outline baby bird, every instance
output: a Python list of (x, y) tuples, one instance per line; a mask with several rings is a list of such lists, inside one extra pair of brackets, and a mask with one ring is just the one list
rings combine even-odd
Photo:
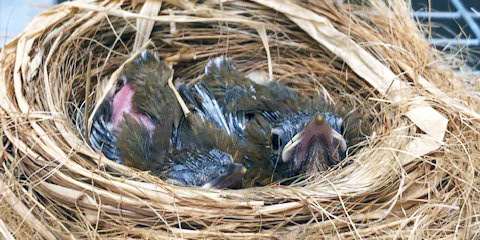
[(233, 187), (239, 184), (246, 170), (242, 165), (234, 163), (231, 155), (219, 150), (216, 148), (209, 148), (202, 146), (197, 146), (197, 148), (181, 149), (175, 149), (172, 151), (164, 151), (163, 158), (156, 157), (156, 153), (164, 150), (156, 148), (155, 141), (159, 136), (152, 135), (150, 130), (146, 126), (129, 116), (125, 116), (125, 120), (120, 125), (117, 146), (120, 151), (120, 156), (125, 160), (125, 164), (143, 170), (147, 170), (159, 176), (169, 183), (181, 186), (194, 186), (208, 188), (215, 188), (219, 189)]
[(240, 139), (244, 139), (245, 159), (248, 170), (245, 177), (247, 184), (253, 186), (267, 184), (274, 180), (289, 178), (303, 174), (325, 170), (335, 165), (345, 158), (348, 144), (355, 144), (361, 136), (362, 132), (356, 119), (339, 108), (335, 108), (320, 98), (313, 99), (300, 96), (277, 81), (271, 81), (266, 85), (257, 84), (236, 71), (230, 59), (222, 56), (209, 61), (206, 67), (203, 82), (212, 92), (218, 100), (223, 111), (233, 124)]
[[(173, 92), (168, 88), (167, 81), (172, 73), (163, 61), (154, 52), (146, 51), (124, 70), (122, 78), (123, 84), (118, 91), (112, 91), (109, 98), (102, 104), (102, 108), (94, 118), (90, 141), (94, 147), (103, 146), (100, 150), (108, 156), (117, 157), (118, 161), (128, 166), (150, 171), (169, 182), (177, 185), (222, 188), (235, 186), (240, 181), (245, 171), (244, 167), (233, 162), (231, 155), (216, 148), (216, 144), (195, 144), (208, 134), (199, 135), (193, 130), (198, 129), (217, 130), (217, 128), (208, 127), (208, 123), (195, 114), (185, 120), (182, 115), (177, 101)], [(189, 127), (181, 127), (182, 131), (191, 138), (188, 147), (176, 148), (176, 144), (171, 144), (177, 140), (181, 120)]]
[[(268, 163), (272, 165), (274, 175), (272, 179), (279, 180), (293, 177), (304, 174), (308, 174), (326, 170), (340, 162), (346, 156), (347, 144), (346, 137), (337, 131), (343, 128), (342, 123), (344, 119), (333, 116), (330, 112), (314, 111), (305, 111), (296, 113), (284, 114), (273, 122), (255, 120), (249, 122), (246, 129), (248, 156), (254, 161), (264, 161), (268, 158)], [(263, 152), (258, 150), (263, 148)], [(262, 119), (262, 116), (257, 117)]]
[[(155, 52), (145, 51), (131, 64), (127, 65), (122, 74), (120, 83), (111, 91), (99, 108), (94, 118), (90, 135), (89, 141), (92, 146), (102, 151), (106, 157), (123, 164), (123, 161), (116, 146), (117, 138), (115, 133), (118, 131), (120, 123), (124, 120), (124, 116), (129, 116), (140, 122), (151, 131), (155, 130), (157, 125), (162, 126), (156, 131), (162, 131), (157, 133), (166, 135), (161, 142), (159, 148), (167, 149), (169, 144), (169, 140), (175, 120), (179, 117), (180, 112), (173, 94), (167, 86), (169, 70)], [(172, 112), (163, 117), (161, 112)], [(86, 109), (82, 105), (82, 112)], [(156, 119), (151, 116), (158, 116)], [(158, 105), (155, 103), (165, 103)]]

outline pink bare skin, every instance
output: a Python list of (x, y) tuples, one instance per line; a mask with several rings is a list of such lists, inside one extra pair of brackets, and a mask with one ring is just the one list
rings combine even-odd
[(113, 98), (113, 106), (112, 121), (112, 125), (111, 130), (117, 129), (119, 125), (124, 119), (124, 114), (127, 114), (132, 117), (140, 123), (147, 127), (151, 132), (155, 129), (155, 126), (151, 119), (147, 116), (139, 113), (134, 110), (132, 106), (132, 99), (134, 95), (135, 91), (130, 84), (126, 84), (117, 92)]
[(295, 166), (299, 168), (302, 163), (302, 159), (305, 159), (306, 155), (307, 155), (308, 149), (312, 141), (322, 141), (326, 145), (329, 156), (334, 156), (335, 149), (333, 141), (332, 130), (328, 124), (325, 120), (318, 119), (314, 119), (305, 127), (302, 139), (300, 140), (299, 147), (296, 151), (295, 156), (296, 154), (295, 161)]

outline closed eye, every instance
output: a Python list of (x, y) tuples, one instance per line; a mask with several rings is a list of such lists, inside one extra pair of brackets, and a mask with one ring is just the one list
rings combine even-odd
[(275, 128), (274, 127), (271, 131), (271, 144), (272, 150), (276, 152), (281, 151), (282, 146), (282, 139), (281, 137), (283, 133), (283, 131), (279, 129)]
[(272, 134), (271, 138), (271, 142), (272, 150), (276, 151), (280, 151), (279, 150), (282, 146), (282, 141), (281, 137), (277, 134)]

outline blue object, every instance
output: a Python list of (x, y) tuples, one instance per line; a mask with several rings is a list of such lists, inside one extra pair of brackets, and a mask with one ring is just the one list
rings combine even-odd
[(29, 1), (25, 0), (21, 1), (15, 0), (16, 1), (8, 0), (0, 0), (0, 47), (7, 43), (19, 34), (26, 27), (33, 17), (47, 10), (51, 6), (57, 2), (54, 0), (31, 0)]
[(438, 29), (432, 28), (434, 35), (429, 39), (431, 43), (441, 46), (454, 45), (461, 45), (469, 47), (474, 46), (480, 46), (480, 29), (479, 25), (480, 21), (480, 1), (476, 0), (443, 0), (439, 1), (431, 0), (431, 9), (429, 9), (428, 2), (429, 0), (412, 0), (412, 6), (415, 12), (411, 13), (413, 17), (421, 22), (432, 22), (435, 26), (435, 24), (445, 29)]

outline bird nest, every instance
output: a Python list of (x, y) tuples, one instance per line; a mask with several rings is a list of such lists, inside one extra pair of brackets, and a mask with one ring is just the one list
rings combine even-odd
[[(361, 4), (339, 4), (334, 1), (265, 1), (204, 1), (170, 0), (162, 1), (84, 0), (65, 3), (37, 16), (21, 34), (2, 49), (0, 69), (2, 155), (0, 171), (0, 231), (4, 237), (31, 238), (152, 238), (293, 239), (346, 238), (473, 238), (478, 235), (480, 134), (479, 96), (470, 91), (422, 36), (420, 27), (410, 18), (408, 6), (402, 1), (369, 0)], [(173, 64), (174, 78), (196, 81), (209, 58), (225, 54), (233, 59), (240, 71), (250, 74), (256, 80), (276, 79), (305, 96), (321, 96), (328, 101), (368, 113), (372, 122), (372, 132), (340, 166), (288, 186), (279, 185), (233, 190), (219, 190), (173, 186), (152, 175), (113, 162), (88, 145), (79, 130), (82, 124), (91, 124), (91, 115), (82, 123), (74, 122), (82, 103), (95, 107), (103, 100), (123, 70), (143, 49), (154, 49)]]

